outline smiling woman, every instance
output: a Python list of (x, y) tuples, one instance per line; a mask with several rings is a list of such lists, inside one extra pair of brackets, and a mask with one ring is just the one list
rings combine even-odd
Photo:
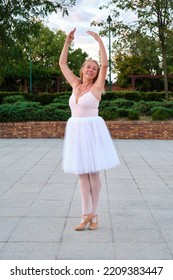
[(72, 115), (67, 123), (64, 143), (63, 158), (63, 168), (65, 172), (78, 174), (79, 180), (82, 204), (82, 216), (81, 223), (74, 229), (78, 231), (84, 230), (87, 224), (89, 223), (89, 230), (95, 230), (98, 226), (98, 222), (97, 209), (101, 187), (100, 176), (99, 172), (116, 166), (119, 162), (119, 160), (111, 138), (109, 132), (103, 119), (98, 116), (98, 109), (104, 87), (108, 64), (106, 52), (103, 42), (97, 33), (90, 31), (86, 32), (97, 41), (99, 45), (101, 64), (100, 66), (95, 60), (90, 59), (85, 62), (81, 68), (80, 73), (80, 78), (75, 75), (69, 68), (67, 63), (68, 49), (70, 44), (73, 40), (76, 29), (73, 29), (67, 36), (59, 61), (60, 68), (73, 90), (71, 97), (70, 95), (69, 103)]

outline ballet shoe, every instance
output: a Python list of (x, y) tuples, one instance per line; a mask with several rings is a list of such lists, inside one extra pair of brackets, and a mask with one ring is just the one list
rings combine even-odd
[(88, 229), (91, 230), (96, 230), (98, 227), (98, 216), (97, 215), (93, 215), (93, 218), (97, 219), (96, 220), (96, 222), (92, 222), (92, 219), (91, 221)]
[(85, 220), (76, 227), (75, 228), (76, 231), (80, 231), (84, 230), (87, 224), (91, 221), (93, 217), (93, 213), (91, 213), (87, 215), (82, 215), (82, 218)]

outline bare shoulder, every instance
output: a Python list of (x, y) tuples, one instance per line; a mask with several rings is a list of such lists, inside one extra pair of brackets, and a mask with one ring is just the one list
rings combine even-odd
[(92, 94), (98, 99), (99, 102), (101, 100), (102, 92), (105, 90), (101, 88), (96, 84), (98, 83), (95, 83), (92, 88), (91, 90)]
[(80, 84), (81, 86), (81, 79), (78, 77), (77, 77), (74, 82), (73, 87), (73, 89), (76, 89)]

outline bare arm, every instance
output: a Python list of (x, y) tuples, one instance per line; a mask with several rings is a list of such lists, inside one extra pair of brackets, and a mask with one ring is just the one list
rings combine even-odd
[(86, 32), (93, 37), (99, 44), (100, 55), (101, 63), (99, 75), (94, 85), (93, 90), (92, 90), (95, 96), (99, 99), (101, 98), (101, 93), (102, 93), (104, 89), (106, 76), (107, 72), (108, 64), (108, 60), (105, 48), (101, 38), (100, 37), (97, 33), (90, 31)]
[(76, 30), (75, 27), (67, 36), (61, 53), (59, 61), (59, 65), (62, 72), (66, 79), (72, 87), (75, 87), (79, 82), (79, 80), (77, 76), (73, 74), (73, 73), (68, 66), (67, 62), (68, 54), (68, 50), (71, 43), (74, 39), (74, 34)]

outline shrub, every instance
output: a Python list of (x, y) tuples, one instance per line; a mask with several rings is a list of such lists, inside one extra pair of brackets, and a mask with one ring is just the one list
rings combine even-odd
[(21, 95), (10, 95), (12, 96), (8, 96), (4, 97), (3, 102), (4, 103), (9, 103), (13, 104), (19, 102), (21, 102), (25, 100), (23, 96)]
[(7, 104), (0, 105), (0, 120), (1, 122), (6, 121), (13, 121), (13, 118), (15, 113), (13, 109), (14, 106), (11, 104), (7, 103)]
[(19, 92), (0, 92), (0, 104), (2, 104), (4, 100), (5, 97), (19, 95), (23, 96), (25, 94), (23, 94)]
[(53, 100), (51, 104), (54, 105), (56, 105), (57, 108), (62, 109), (68, 109), (69, 107), (69, 103), (66, 96), (63, 97), (65, 98), (61, 98), (57, 97)]
[(117, 99), (112, 101), (111, 104), (112, 105), (113, 105), (119, 108), (130, 108), (134, 105), (134, 101), (128, 100), (123, 98), (119, 98)]
[(101, 100), (100, 105), (99, 103), (99, 107), (100, 111), (102, 108), (106, 108), (110, 106), (110, 101), (106, 100)]
[[(71, 116), (68, 101), (70, 94), (69, 92), (51, 94), (45, 93), (36, 94), (22, 93), (13, 93), (0, 93), (0, 102), (3, 102), (0, 106), (0, 121), (12, 121), (45, 120), (66, 120)], [(113, 120), (119, 118), (139, 119), (139, 115), (150, 116), (155, 120), (173, 119), (173, 102), (171, 99), (167, 100), (163, 100), (164, 93), (152, 92), (153, 93), (139, 92), (127, 92), (107, 92), (103, 97), (99, 107), (100, 116), (101, 116), (106, 120)]]
[(146, 101), (146, 102), (143, 100), (139, 101), (141, 102), (135, 102), (134, 106), (132, 108), (139, 112), (140, 114), (147, 115), (151, 115), (151, 111), (153, 107), (157, 107), (161, 105), (164, 102), (154, 101)]
[(138, 120), (139, 118), (139, 112), (132, 109), (128, 111), (128, 118), (131, 120)]
[(123, 92), (122, 91), (121, 96), (119, 94), (119, 97), (121, 97), (129, 100), (138, 101), (142, 98), (142, 96), (140, 92), (136, 91), (130, 92), (132, 91), (126, 91), (128, 92)]
[(99, 115), (105, 120), (113, 120), (119, 118), (119, 113), (116, 111), (109, 111), (103, 110), (99, 112)]
[(118, 109), (117, 110), (118, 115), (119, 113), (119, 117), (128, 117), (129, 111), (128, 109), (120, 108)]
[(62, 121), (66, 121), (70, 116), (70, 109), (67, 110), (57, 109), (56, 104), (49, 104), (51, 105), (44, 106), (42, 109), (42, 113), (43, 117), (42, 120), (49, 121), (55, 121), (57, 120)]
[(160, 106), (161, 107), (156, 107), (151, 110), (151, 112), (153, 120), (164, 120), (173, 118), (173, 109), (171, 109)]
[(26, 99), (30, 101), (38, 102), (42, 105), (47, 105), (51, 103), (55, 98), (58, 95), (56, 94), (40, 93), (38, 94), (28, 94), (26, 95)]
[(142, 93), (143, 97), (143, 100), (150, 101), (160, 101), (164, 99), (165, 97), (165, 93), (163, 92), (144, 92)]
[(168, 108), (173, 109), (173, 101), (164, 101), (163, 106), (164, 104), (164, 107)]

